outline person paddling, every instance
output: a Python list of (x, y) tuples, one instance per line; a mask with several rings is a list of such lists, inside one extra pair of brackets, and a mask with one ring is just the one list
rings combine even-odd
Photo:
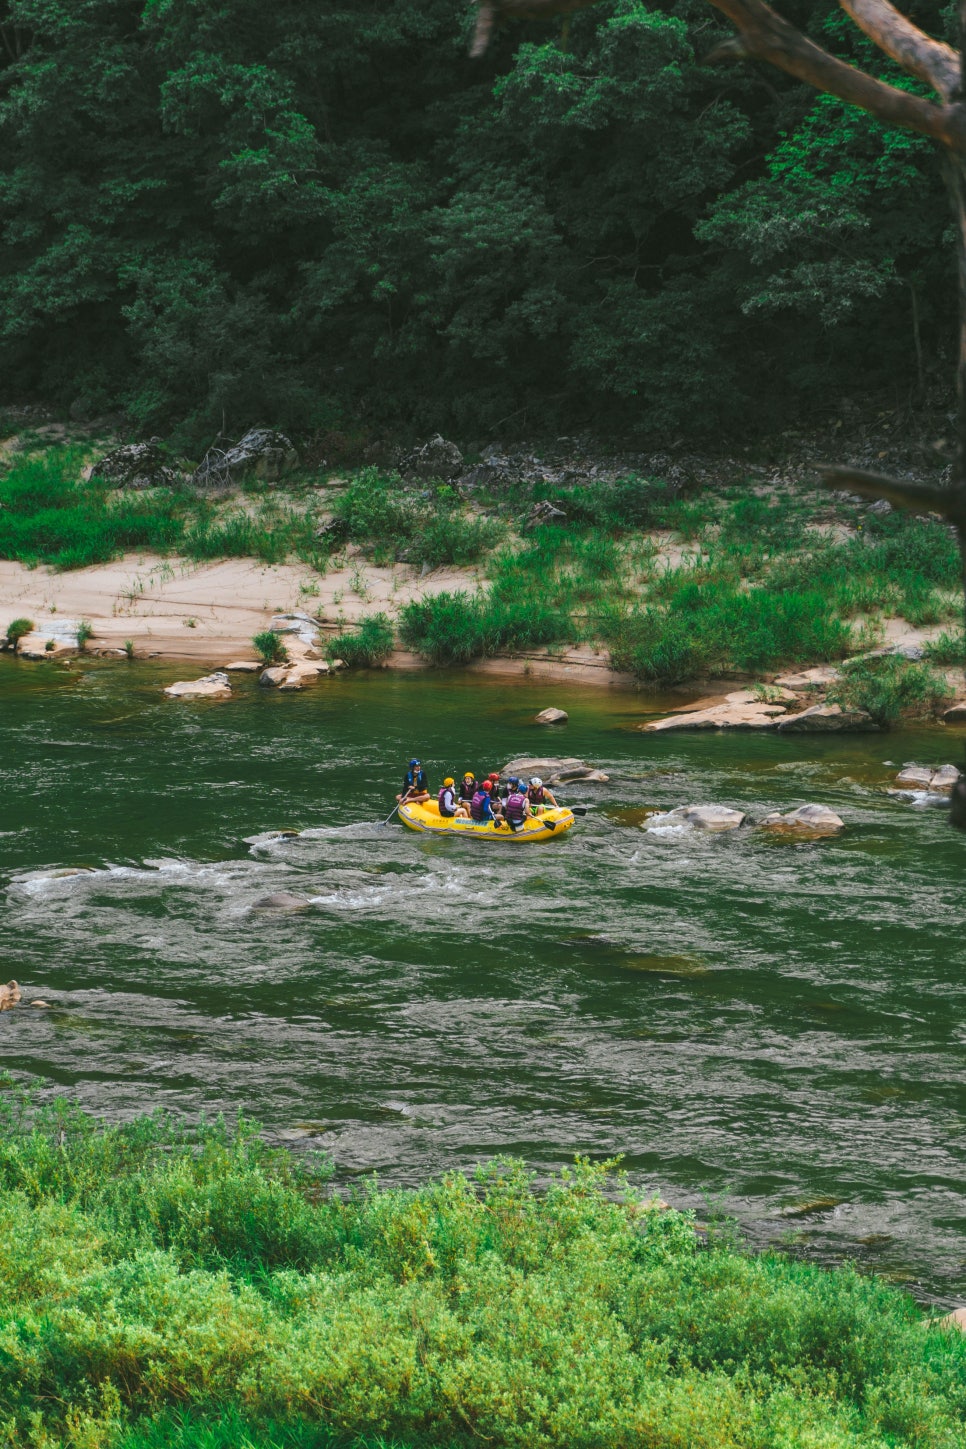
[(416, 757), (409, 761), (409, 767), (404, 778), (402, 792), (395, 797), (401, 803), (422, 803), (429, 799), (428, 777), (420, 762)]
[(512, 776), (508, 782), (509, 791), (504, 806), (504, 818), (511, 829), (515, 831), (521, 829), (531, 814), (531, 807), (521, 781)]
[(530, 779), (527, 795), (532, 814), (541, 814), (548, 805), (554, 808), (559, 806), (553, 794), (544, 784), (540, 777), (535, 776)]

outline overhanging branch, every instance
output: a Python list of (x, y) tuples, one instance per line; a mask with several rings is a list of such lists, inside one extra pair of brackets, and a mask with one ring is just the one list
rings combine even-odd
[(819, 469), (822, 485), (831, 489), (851, 492), (879, 500), (884, 499), (897, 507), (913, 511), (938, 513), (960, 527), (966, 526), (966, 493), (959, 487), (948, 488), (919, 481), (894, 479), (884, 475), (845, 466), (827, 466)]
[(895, 60), (906, 72), (932, 86), (945, 101), (956, 95), (960, 88), (960, 63), (958, 54), (953, 48), (925, 34), (887, 0), (840, 0), (840, 5), (879, 48)]

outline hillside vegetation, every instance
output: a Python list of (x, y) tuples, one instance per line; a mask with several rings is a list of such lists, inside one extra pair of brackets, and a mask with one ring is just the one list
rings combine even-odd
[[(704, 0), (610, 0), (565, 21), (505, 27), (482, 62), (467, 57), (473, 9), (447, 0), (346, 0), (338, 6), (249, 0), (6, 0), (0, 25), (0, 397), (53, 401), (81, 417), (122, 410), (137, 429), (179, 432), (197, 446), (220, 428), (235, 437), (258, 420), (321, 437), (323, 452), (343, 432), (452, 430), (461, 437), (593, 427), (600, 434), (709, 437), (771, 429), (858, 390), (884, 388), (898, 406), (949, 374), (955, 327), (946, 206), (931, 146), (772, 72), (701, 64), (729, 29)], [(789, 0), (789, 16), (837, 54), (907, 84), (829, 0)], [(915, 22), (942, 38), (955, 12), (939, 0), (922, 0)]]
[(455, 1172), (416, 1191), (330, 1192), (328, 1164), (269, 1149), (247, 1123), (230, 1132), (218, 1122), (188, 1133), (161, 1115), (107, 1128), (63, 1101), (39, 1111), (7, 1081), (0, 1122), (0, 1442), (46, 1449), (219, 1449), (250, 1444), (320, 1449), (337, 1443), (459, 1446), (483, 1443), (531, 1449), (926, 1449), (957, 1449), (966, 1433), (966, 1337), (926, 1327), (911, 1297), (848, 1268), (827, 1271), (772, 1254), (749, 1256), (725, 1233), (697, 1234), (690, 1214), (659, 1210), (600, 1165), (579, 1163), (537, 1193), (521, 1164), (496, 1160), (469, 1179)]

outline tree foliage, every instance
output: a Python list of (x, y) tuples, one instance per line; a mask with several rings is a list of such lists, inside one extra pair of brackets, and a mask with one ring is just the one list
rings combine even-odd
[[(926, 140), (888, 131), (870, 118), (763, 71), (719, 71), (700, 62), (724, 28), (701, 0), (610, 0), (568, 22), (509, 28), (481, 62), (467, 57), (470, 11), (452, 1), (276, 0), (0, 0), (0, 388), (99, 409), (121, 406), (144, 428), (186, 424), (189, 434), (263, 419), (301, 430), (334, 426), (451, 427), (466, 434), (583, 425), (631, 431), (717, 431), (786, 417), (791, 406), (825, 403), (844, 386), (914, 386), (951, 339), (942, 193)], [(798, 10), (826, 45), (866, 62), (830, 0)], [(939, 0), (923, 0), (921, 23), (942, 30)]]

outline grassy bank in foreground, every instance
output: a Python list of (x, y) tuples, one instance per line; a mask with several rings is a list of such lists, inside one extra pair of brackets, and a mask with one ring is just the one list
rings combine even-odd
[(493, 1162), (471, 1181), (456, 1173), (416, 1191), (329, 1192), (327, 1165), (268, 1149), (244, 1123), (232, 1134), (216, 1123), (187, 1135), (162, 1116), (107, 1128), (64, 1103), (38, 1110), (7, 1086), (0, 1129), (0, 1443), (50, 1449), (207, 1449), (276, 1444), (307, 1448), (345, 1442), (578, 1449), (952, 1449), (966, 1436), (966, 1338), (926, 1327), (909, 1296), (846, 1268), (828, 1272), (772, 1254), (751, 1256), (725, 1238), (700, 1241), (688, 1214), (657, 1210), (601, 1167), (579, 1164), (536, 1196), (522, 1164)]

